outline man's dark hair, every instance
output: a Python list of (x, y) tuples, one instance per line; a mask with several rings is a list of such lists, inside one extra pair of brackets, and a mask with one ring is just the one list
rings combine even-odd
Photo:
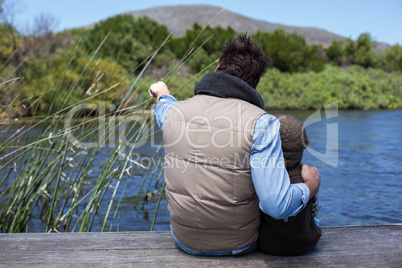
[(255, 89), (259, 82), (260, 78), (267, 70), (271, 62), (263, 53), (262, 49), (258, 46), (256, 42), (251, 39), (247, 34), (243, 33), (236, 38), (227, 42), (222, 51), (219, 61), (217, 72), (223, 72), (238, 77)]

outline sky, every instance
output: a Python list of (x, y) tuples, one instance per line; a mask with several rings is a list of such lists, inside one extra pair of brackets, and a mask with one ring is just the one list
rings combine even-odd
[(311, 27), (321, 28), (336, 34), (355, 40), (362, 33), (369, 32), (375, 41), (387, 43), (391, 45), (398, 43), (402, 46), (402, 0), (297, 0), (277, 1), (267, 0), (263, 1), (243, 0), (205, 0), (197, 1), (161, 0), (39, 0), (6, 0), (18, 2), (18, 12), (15, 16), (15, 22), (18, 29), (24, 29), (41, 14), (49, 14), (57, 19), (56, 31), (78, 27), (87, 26), (106, 18), (126, 12), (146, 9), (159, 6), (190, 5), (205, 4), (221, 7), (230, 11), (255, 19), (292, 26)]

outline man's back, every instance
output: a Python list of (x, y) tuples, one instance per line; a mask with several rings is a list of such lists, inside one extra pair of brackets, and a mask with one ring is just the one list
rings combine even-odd
[(165, 167), (166, 193), (169, 203), (168, 208), (171, 216), (172, 230), (179, 241), (188, 247), (203, 251), (226, 250), (240, 249), (256, 241), (258, 237), (258, 229), (260, 221), (260, 212), (256, 195), (251, 176), (249, 160), (255, 121), (265, 112), (256, 106), (240, 99), (228, 98), (221, 98), (205, 95), (198, 95), (188, 100), (178, 103), (167, 113), (163, 126), (163, 137), (165, 145), (166, 163)]

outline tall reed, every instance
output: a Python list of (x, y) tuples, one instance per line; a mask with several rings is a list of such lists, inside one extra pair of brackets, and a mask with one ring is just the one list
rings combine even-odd
[[(130, 83), (134, 70), (117, 84), (110, 84), (104, 88), (99, 88), (97, 93), (89, 95), (73, 104), (68, 104), (75, 92), (84, 82), (96, 79), (88, 70), (108, 36), (106, 36), (97, 49), (93, 52), (87, 65), (83, 67), (79, 76), (75, 81), (71, 81), (69, 88), (61, 88), (62, 81), (58, 81), (56, 89), (52, 91), (53, 97), (61, 91), (68, 91), (64, 104), (53, 112), (56, 104), (52, 102), (46, 116), (35, 116), (30, 120), (16, 124), (12, 116), (12, 106), (23, 102), (17, 98), (0, 112), (0, 232), (29, 232), (32, 221), (39, 221), (45, 232), (76, 231), (91, 231), (96, 221), (101, 231), (110, 230), (115, 226), (123, 196), (129, 184), (135, 179), (131, 175), (132, 171), (142, 167), (140, 163), (130, 157), (138, 145), (155, 131), (152, 115), (149, 111), (153, 102), (151, 98), (131, 106), (130, 101), (145, 84), (140, 82), (145, 71), (163, 46), (168, 42), (170, 36), (143, 62), (134, 69), (141, 70)], [(160, 183), (164, 170), (158, 167), (157, 174), (151, 174), (149, 169), (143, 176), (133, 206), (144, 205), (149, 194), (156, 194), (158, 198), (151, 227), (152, 231), (156, 220), (160, 203), (163, 198), (164, 183)], [(182, 66), (201, 47), (194, 47), (195, 39), (193, 44), (184, 55), (181, 61), (162, 80), (168, 84)], [(22, 78), (15, 77), (1, 83), (0, 86), (15, 91)], [(111, 93), (117, 90), (123, 92), (121, 97), (110, 102)], [(125, 141), (116, 140), (116, 133), (123, 131), (128, 134)], [(155, 159), (163, 156), (162, 144), (159, 145)], [(137, 118), (135, 124), (127, 124), (126, 119), (132, 117)], [(152, 182), (159, 186), (156, 192), (151, 189)], [(40, 102), (41, 97), (49, 92), (44, 92), (38, 96), (36, 101)], [(182, 86), (191, 81), (194, 77), (185, 82)], [(109, 149), (105, 150), (105, 144), (109, 145)], [(181, 90), (177, 88), (171, 92)]]

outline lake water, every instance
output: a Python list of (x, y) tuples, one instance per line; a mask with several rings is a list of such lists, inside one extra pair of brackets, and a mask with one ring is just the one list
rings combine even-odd
[[(393, 111), (340, 111), (336, 114), (315, 114), (311, 111), (267, 111), (271, 113), (290, 113), (306, 123), (306, 128), (310, 141), (310, 151), (305, 152), (303, 161), (312, 166), (317, 166), (322, 176), (322, 180), (319, 196), (320, 209), (318, 216), (323, 226), (366, 225), (397, 223), (402, 222), (402, 110)], [(161, 168), (146, 161), (155, 157), (157, 148), (147, 141), (144, 145), (134, 151), (138, 161), (145, 160), (141, 163), (146, 167), (132, 170), (130, 178), (126, 178), (127, 186), (112, 231), (127, 231), (150, 230), (159, 194), (157, 193), (163, 183), (163, 178), (158, 178)], [(169, 216), (167, 210), (167, 201), (163, 199), (160, 206), (154, 230), (169, 230)], [(28, 226), (28, 232), (41, 232), (45, 231), (44, 222), (34, 212)], [(141, 196), (136, 207), (133, 205), (145, 174), (150, 178), (143, 187), (150, 192), (155, 191), (156, 195), (148, 194), (145, 199)], [(107, 208), (107, 202), (101, 206), (94, 223), (93, 231), (99, 231)], [(104, 147), (95, 161), (104, 161), (108, 156), (112, 148)], [(153, 139), (156, 144), (161, 143), (161, 136), (159, 131)], [(123, 186), (115, 195), (115, 200), (119, 200), (122, 193)], [(105, 195), (106, 201), (111, 196), (112, 190)], [(99, 171), (95, 170), (93, 176), (95, 180)], [(33, 130), (29, 136), (34, 136), (37, 132)]]
[[(327, 131), (326, 124), (336, 122), (338, 126), (338, 163), (335, 167), (324, 163), (308, 152), (304, 156), (303, 161), (318, 168), (322, 176), (322, 182), (319, 194), (320, 208), (318, 216), (323, 226), (356, 225), (365, 225), (395, 223), (402, 222), (402, 111), (340, 111), (338, 117), (318, 122), (307, 127), (307, 133), (310, 138), (310, 146), (321, 152), (325, 152)], [(305, 114), (295, 114), (302, 120), (306, 117)]]

